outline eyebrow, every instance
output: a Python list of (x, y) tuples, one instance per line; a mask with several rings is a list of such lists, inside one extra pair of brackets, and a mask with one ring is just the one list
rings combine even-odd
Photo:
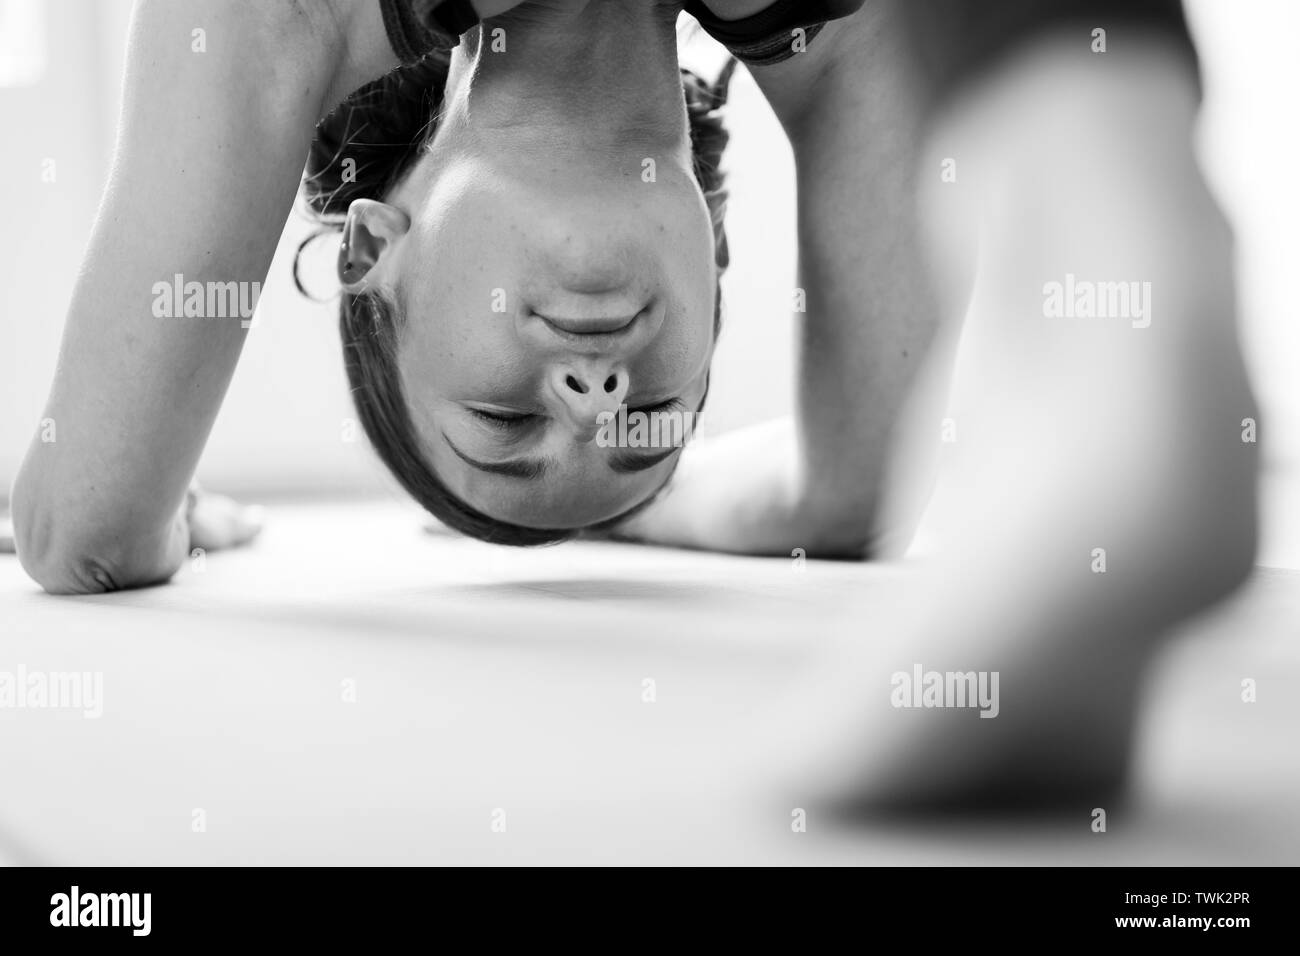
[[(472, 467), (485, 472), (526, 480), (535, 480), (544, 476), (553, 464), (553, 459), (539, 458), (522, 458), (499, 462), (488, 462), (476, 460), (463, 452), (443, 432), (443, 438), (456, 456)], [(681, 447), (673, 447), (661, 452), (648, 455), (621, 453), (614, 456), (610, 462), (610, 469), (618, 474), (632, 474), (649, 470), (679, 451)]]
[(628, 474), (641, 472), (654, 467), (680, 450), (680, 445), (661, 452), (649, 455), (619, 453), (612, 457), (610, 463), (611, 470), (619, 474)]
[(501, 462), (484, 462), (472, 458), (456, 447), (444, 431), (443, 438), (456, 456), (474, 468), (489, 473), (527, 480), (534, 480), (543, 476), (552, 465), (552, 459), (517, 459)]

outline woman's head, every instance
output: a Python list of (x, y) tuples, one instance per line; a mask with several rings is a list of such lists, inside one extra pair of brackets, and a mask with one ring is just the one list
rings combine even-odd
[[(348, 375), (362, 424), (380, 456), (406, 489), (442, 521), (470, 535), (503, 543), (540, 544), (618, 519), (653, 498), (674, 470), (681, 444), (597, 441), (612, 414), (697, 411), (704, 401), (719, 312), (718, 278), (726, 263), (719, 159), (726, 138), (715, 112), (725, 97), (726, 76), (715, 89), (677, 70), (670, 23), (659, 9), (634, 55), (626, 53), (624, 29), (595, 15), (490, 21), (452, 58), (437, 53), (362, 90), (321, 124), (308, 169), (308, 201), (322, 217), (343, 217), (341, 329)], [(585, 29), (589, 59), (575, 65), (556, 59), (557, 44), (571, 42)], [(507, 49), (492, 53), (495, 36)]]

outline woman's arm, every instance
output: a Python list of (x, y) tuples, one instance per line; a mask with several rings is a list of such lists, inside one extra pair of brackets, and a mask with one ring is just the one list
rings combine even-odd
[(381, 72), (397, 62), (363, 30), (349, 45), (341, 13), (356, 15), (359, 28), (376, 18), (363, 13), (377, 4), (268, 2), (138, 0), (132, 22), (121, 122), (112, 171), (73, 296), (46, 415), (56, 423), (56, 442), (33, 439), (12, 491), (16, 544), (24, 567), (47, 590), (62, 594), (156, 584), (175, 572), (189, 548), (189, 531), (181, 509), (186, 491), (247, 333), (240, 317), (186, 317), (181, 303), (158, 302), (158, 283), (245, 283), (249, 293), (264, 280), (296, 191), (315, 122), (369, 70)]
[(880, 497), (901, 411), (939, 325), (940, 312), (929, 279), (913, 191), (923, 130), (919, 80), (905, 50), (890, 3), (874, 3), (849, 18), (830, 23), (802, 55), (751, 70), (790, 139), (797, 171), (799, 280), (807, 310), (795, 316), (798, 325), (797, 402), (795, 420), (764, 425), (687, 450), (674, 485), (662, 499), (623, 529), (628, 535), (656, 543), (763, 554), (788, 554), (797, 546), (813, 556), (860, 557), (877, 552), (882, 532)]
[(754, 76), (788, 135), (796, 162), (799, 280), (807, 310), (797, 315), (796, 470), (798, 512), (810, 554), (870, 556), (880, 551), (886, 531), (882, 497), (889, 461), (901, 441), (902, 412), (942, 322), (916, 198), (925, 129), (924, 91), (919, 69), (901, 40), (901, 28), (893, 2), (875, 2), (847, 19), (830, 23), (805, 52), (775, 66), (754, 69)]

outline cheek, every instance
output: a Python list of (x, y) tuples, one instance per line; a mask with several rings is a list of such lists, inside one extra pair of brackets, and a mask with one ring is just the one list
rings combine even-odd
[(473, 216), (462, 211), (437, 223), (404, 264), (408, 283), (408, 301), (412, 306), (409, 323), (423, 327), (429, 359), (442, 367), (442, 371), (451, 378), (473, 374), (475, 370), (498, 364), (514, 350), (513, 323), (518, 306), (514, 275), (519, 271), (509, 241), (503, 241), (491, 216)]
[(430, 305), (436, 304), (448, 327), (481, 331), (518, 312), (517, 287), (528, 242), (519, 227), (516, 213), (504, 206), (501, 196), (457, 185), (464, 176), (454, 176), (431, 192), (405, 255), (404, 272), (415, 282), (421, 284)]
[(510, 330), (511, 319), (503, 315), (470, 315), (464, 311), (442, 312), (439, 318), (425, 319), (426, 326), (418, 336), (419, 346), (411, 349), (408, 373), (422, 375), (426, 383), (444, 397), (454, 400), (490, 400), (526, 381), (532, 365)]
[(674, 224), (667, 229), (668, 237), (665, 247), (674, 292), (681, 303), (693, 315), (707, 314), (711, 330), (715, 291), (717, 285), (715, 233), (702, 199), (693, 195), (678, 211)]
[(698, 356), (701, 351), (707, 351), (713, 344), (715, 316), (720, 294), (716, 269), (714, 265), (712, 246), (701, 249), (697, 247), (697, 254), (691, 257), (679, 256), (673, 271), (673, 296), (676, 307), (680, 310), (681, 336), (682, 347), (692, 356)]
[(675, 306), (676, 312), (668, 318), (665, 328), (653, 346), (640, 355), (633, 368), (634, 379), (646, 390), (657, 392), (671, 390), (686, 396), (708, 367), (712, 349), (712, 320), (710, 311), (706, 322), (704, 305), (687, 307), (685, 303), (680, 302)]

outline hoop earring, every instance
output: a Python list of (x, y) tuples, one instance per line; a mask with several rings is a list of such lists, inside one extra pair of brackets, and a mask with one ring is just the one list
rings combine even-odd
[(327, 296), (318, 297), (308, 291), (302, 281), (300, 269), (300, 263), (302, 255), (306, 248), (316, 240), (323, 236), (334, 234), (339, 227), (328, 225), (320, 228), (308, 235), (299, 245), (294, 256), (292, 268), (292, 276), (295, 287), (301, 295), (314, 303), (323, 304), (334, 300), (341, 290), (336, 291)]

